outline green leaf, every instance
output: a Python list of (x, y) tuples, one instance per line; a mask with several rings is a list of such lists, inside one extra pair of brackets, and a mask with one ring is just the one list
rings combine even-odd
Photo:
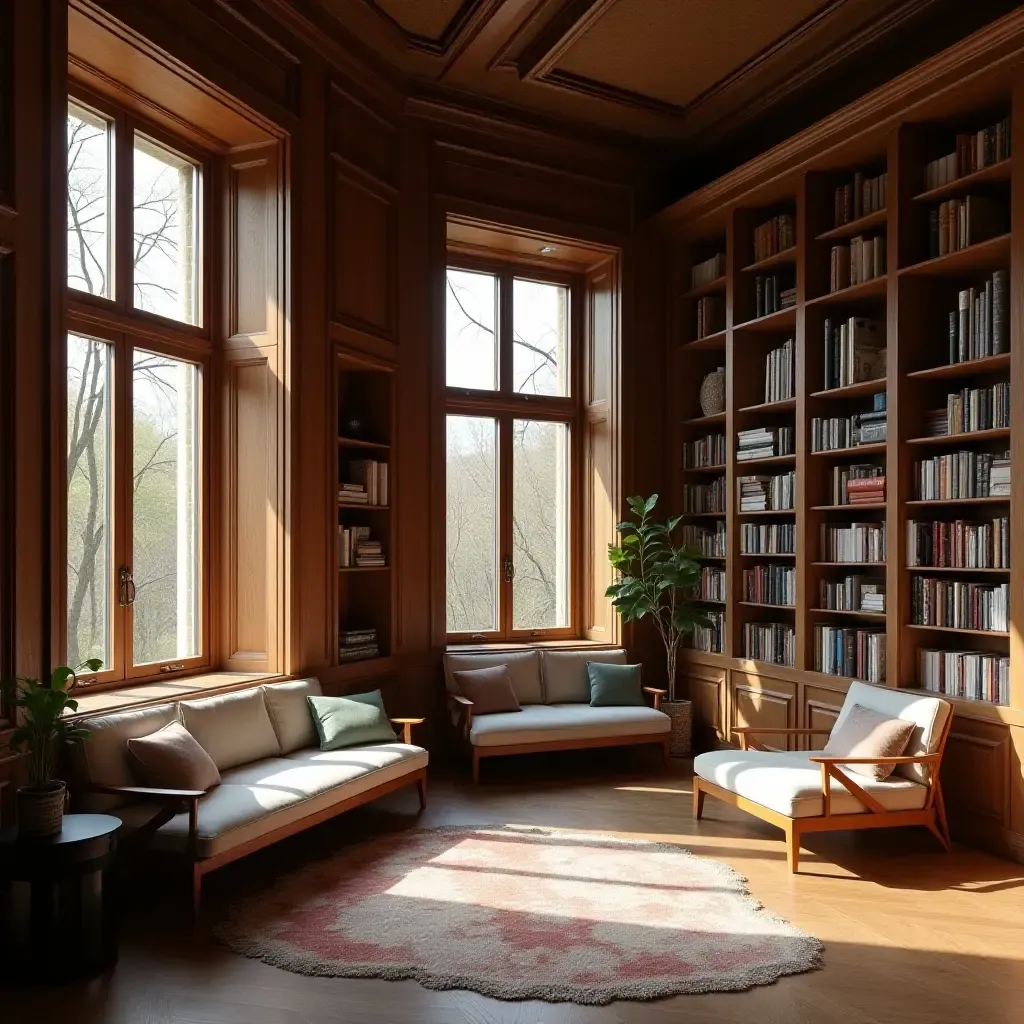
[(52, 689), (59, 690), (63, 690), (69, 681), (74, 678), (74, 670), (66, 666), (64, 666), (54, 670), (51, 677), (51, 683)]
[(650, 513), (655, 507), (660, 496), (656, 493), (650, 496), (643, 505), (643, 509), (645, 513)]
[(684, 516), (674, 516), (669, 519), (666, 524), (666, 531), (669, 533), (673, 532), (678, 525), (682, 520)]

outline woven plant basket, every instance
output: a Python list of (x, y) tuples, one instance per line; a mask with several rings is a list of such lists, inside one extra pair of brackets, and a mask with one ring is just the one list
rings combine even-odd
[(669, 716), (671, 724), (670, 741), (670, 754), (674, 757), (689, 757), (692, 753), (691, 737), (692, 733), (692, 702), (688, 701), (679, 700), (675, 701), (662, 701), (661, 710)]
[(16, 793), (16, 810), (19, 835), (29, 837), (42, 837), (56, 835), (61, 832), (66, 790), (64, 781), (53, 782), (49, 788), (42, 790), (33, 789), (27, 786), (19, 788)]

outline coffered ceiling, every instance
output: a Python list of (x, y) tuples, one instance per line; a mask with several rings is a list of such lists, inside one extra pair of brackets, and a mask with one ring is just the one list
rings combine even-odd
[(1014, 5), (1004, 0), (625, 0), (291, 0), (321, 28), (357, 39), (428, 93), (509, 108), (567, 127), (685, 145), (688, 152), (720, 148), (758, 127), (762, 136), (768, 120), (783, 109), (821, 113), (822, 104), (848, 102), (850, 89), (864, 91), (950, 42)]

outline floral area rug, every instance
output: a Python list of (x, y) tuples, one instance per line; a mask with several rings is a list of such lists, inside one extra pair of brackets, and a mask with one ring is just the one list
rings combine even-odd
[(356, 845), (279, 880), (273, 889), (241, 901), (215, 927), (215, 934), (234, 951), (299, 974), (361, 978), (412, 979), (431, 989), (467, 989), (498, 999), (605, 1004), (618, 999), (649, 1000), (679, 994), (742, 990), (822, 966), (820, 942), (760, 907), (731, 868), (673, 845), (620, 839), (607, 835), (496, 826), (415, 830)]

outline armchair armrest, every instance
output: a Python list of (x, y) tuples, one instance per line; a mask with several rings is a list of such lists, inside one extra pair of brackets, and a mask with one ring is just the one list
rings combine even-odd
[[(741, 740), (741, 749), (748, 750), (748, 737), (758, 734), (765, 735), (783, 735), (787, 736), (810, 735), (831, 735), (831, 729), (817, 728), (783, 728), (750, 726), (744, 727), (732, 727), (732, 732), (739, 735)], [(764, 750), (755, 740), (752, 744), (755, 750)]]
[(942, 758), (940, 753), (913, 756), (846, 757), (838, 756), (817, 756), (809, 758), (810, 762), (820, 765), (823, 801), (823, 812), (827, 818), (831, 813), (830, 777), (840, 783), (859, 801), (873, 813), (885, 813), (886, 809), (877, 799), (867, 792), (846, 772), (842, 770), (842, 765), (863, 764), (888, 765), (915, 764), (925, 764), (937, 767)]
[(138, 829), (133, 838), (137, 838), (141, 841), (152, 835), (178, 813), (187, 810), (189, 817), (189, 850), (195, 855), (198, 827), (199, 799), (205, 795), (205, 791), (129, 786), (114, 786), (99, 784), (88, 784), (82, 788), (88, 793), (134, 797), (139, 799), (159, 801), (164, 805), (149, 821)]
[(423, 724), (426, 718), (390, 718), (391, 723), (403, 726), (403, 742), (406, 744), (412, 744), (412, 726)]
[(199, 790), (188, 790), (127, 786), (115, 786), (99, 784), (90, 784), (83, 787), (86, 792), (97, 794), (130, 796), (160, 800), (175, 799), (198, 799), (205, 795), (205, 791)]
[(811, 762), (822, 764), (866, 764), (891, 765), (914, 764), (918, 763), (925, 764), (937, 763), (940, 758), (939, 753), (925, 755), (907, 756), (853, 757), (831, 756), (816, 756), (808, 758)]
[(642, 691), (652, 696), (652, 705), (655, 710), (659, 710), (661, 705), (662, 699), (668, 694), (668, 690), (653, 687), (643, 686)]
[(448, 696), (450, 700), (461, 709), (460, 713), (463, 723), (464, 734), (468, 737), (472, 724), (472, 716), (473, 702), (460, 694), (453, 694), (449, 693)]

